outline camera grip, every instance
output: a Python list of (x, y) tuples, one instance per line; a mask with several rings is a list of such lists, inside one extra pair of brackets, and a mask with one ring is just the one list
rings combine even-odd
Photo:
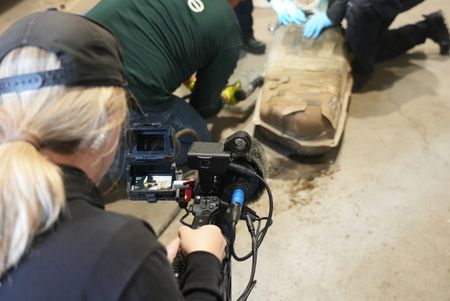
[(193, 221), (191, 227), (195, 229), (200, 227), (204, 225), (211, 224), (212, 218), (217, 212), (219, 208), (220, 200), (218, 197), (212, 196), (196, 196), (193, 203), (192, 208), (192, 212), (194, 216)]
[(194, 217), (192, 225), (192, 228), (195, 229), (200, 228), (201, 226), (209, 224), (210, 219), (210, 215), (211, 216), (209, 212), (205, 212), (205, 214), (199, 215)]
[[(219, 209), (220, 199), (214, 196), (196, 196), (194, 199), (191, 210), (194, 216), (191, 228), (195, 229), (200, 227), (211, 223), (213, 217)], [(185, 263), (185, 259), (181, 253), (178, 253), (174, 259), (172, 265), (174, 272), (174, 274), (177, 279), (179, 284), (181, 284), (182, 277), (184, 273), (186, 268)]]

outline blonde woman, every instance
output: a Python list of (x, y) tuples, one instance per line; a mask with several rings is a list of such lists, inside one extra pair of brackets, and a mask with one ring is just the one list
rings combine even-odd
[(209, 226), (194, 230), (184, 227), (179, 229), (179, 237), (172, 245), (172, 251), (180, 248), (187, 256), (187, 270), (180, 290), (172, 274), (165, 249), (157, 240), (150, 226), (137, 219), (104, 211), (102, 199), (96, 185), (111, 163), (117, 147), (120, 131), (127, 114), (125, 91), (126, 85), (117, 43), (113, 36), (102, 27), (80, 16), (54, 11), (31, 14), (18, 21), (0, 36), (0, 300), (215, 300), (219, 299), (220, 262), (223, 258), (225, 243), (218, 227)]

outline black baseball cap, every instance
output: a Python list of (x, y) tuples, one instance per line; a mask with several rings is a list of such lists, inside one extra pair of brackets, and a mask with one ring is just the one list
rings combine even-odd
[(126, 87), (127, 85), (118, 42), (110, 31), (101, 25), (82, 16), (53, 10), (31, 14), (20, 19), (6, 30), (0, 37), (0, 61), (10, 52), (15, 49), (26, 46), (33, 46), (55, 53), (62, 63), (60, 69), (21, 75), (5, 78), (0, 78), (0, 94), (38, 89), (45, 86), (61, 85), (74, 86), (113, 86)]

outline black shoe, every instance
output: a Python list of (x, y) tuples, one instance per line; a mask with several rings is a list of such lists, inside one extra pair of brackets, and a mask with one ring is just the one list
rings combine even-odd
[(354, 77), (353, 81), (352, 92), (357, 92), (355, 93), (362, 92), (362, 91), (368, 81), (368, 79), (364, 79), (356, 77)]
[(262, 42), (257, 40), (253, 37), (250, 38), (244, 42), (243, 49), (248, 52), (253, 54), (260, 55), (265, 53), (266, 46), (265, 43)]
[(449, 31), (447, 27), (441, 10), (435, 12), (428, 15), (424, 15), (425, 21), (429, 28), (429, 37), (440, 46), (440, 54), (445, 55), (449, 55), (450, 49), (450, 36)]
[(352, 92), (361, 92), (366, 85), (366, 84), (370, 79), (373, 72), (373, 66), (365, 64), (358, 64), (354, 62), (352, 64), (352, 73), (353, 81)]

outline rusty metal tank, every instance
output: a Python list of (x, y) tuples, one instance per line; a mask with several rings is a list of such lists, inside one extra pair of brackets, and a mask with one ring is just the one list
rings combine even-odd
[(303, 38), (303, 27), (291, 25), (280, 27), (275, 31), (271, 48), (267, 58), (264, 72), (265, 83), (259, 94), (255, 110), (254, 122), (258, 131), (264, 136), (281, 144), (296, 153), (303, 155), (317, 155), (322, 154), (336, 147), (339, 143), (344, 130), (352, 84), (351, 70), (343, 34), (341, 28), (332, 28), (324, 31), (317, 40)]

